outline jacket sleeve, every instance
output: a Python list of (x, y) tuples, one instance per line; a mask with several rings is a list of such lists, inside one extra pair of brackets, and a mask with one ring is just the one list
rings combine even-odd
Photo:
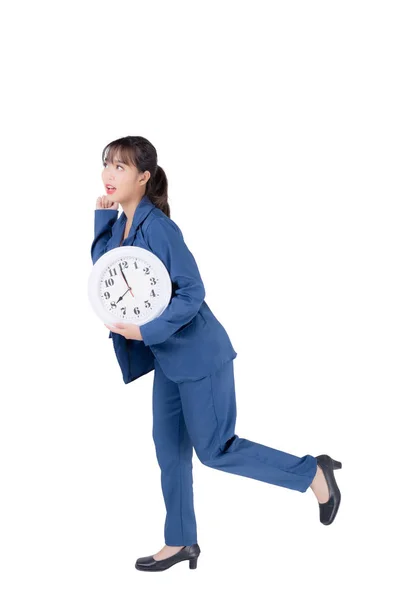
[(205, 297), (205, 289), (195, 259), (186, 245), (181, 231), (175, 222), (168, 218), (155, 218), (149, 226), (147, 232), (148, 239), (147, 243), (152, 252), (163, 262), (169, 273), (172, 284), (172, 292), (170, 302), (161, 315), (139, 327), (145, 346), (162, 343), (181, 327), (195, 317)]
[(112, 234), (111, 230), (113, 225), (118, 217), (118, 209), (95, 209), (94, 230), (94, 239), (91, 246), (91, 253), (92, 263), (95, 264), (98, 259), (105, 253), (106, 246)]
[[(112, 234), (111, 229), (118, 216), (118, 209), (95, 209), (94, 230), (94, 239), (91, 246), (91, 256), (93, 265), (105, 252), (107, 243), (111, 237)], [(112, 338), (112, 333), (110, 330), (108, 338)]]

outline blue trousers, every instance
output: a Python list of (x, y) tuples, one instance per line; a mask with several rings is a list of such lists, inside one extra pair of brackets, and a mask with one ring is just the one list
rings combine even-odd
[(242, 438), (235, 434), (236, 406), (233, 359), (220, 368), (204, 378), (192, 382), (175, 383), (166, 377), (156, 359), (153, 386), (153, 436), (158, 464), (161, 470), (161, 483), (166, 511), (164, 537), (166, 545), (181, 546), (197, 543), (197, 532), (193, 496), (192, 457), (194, 448), (200, 461), (207, 466), (302, 492), (306, 491), (315, 477), (318, 461), (311, 454), (300, 457)]

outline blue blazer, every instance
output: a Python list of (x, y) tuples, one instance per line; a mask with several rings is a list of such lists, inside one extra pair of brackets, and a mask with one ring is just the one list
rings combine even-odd
[[(156, 358), (166, 376), (176, 383), (195, 380), (204, 377), (228, 361), (234, 359), (237, 355), (223, 326), (214, 315), (205, 301), (205, 289), (195, 259), (186, 245), (181, 231), (177, 224), (151, 202), (148, 196), (144, 195), (136, 208), (128, 237), (124, 240), (123, 245), (132, 245), (144, 248), (152, 252), (163, 262), (169, 273), (172, 284), (172, 293), (170, 302), (161, 315), (139, 327), (144, 340), (131, 340), (113, 332), (108, 333), (113, 341), (114, 348), (122, 373), (124, 383), (129, 383), (154, 369), (154, 358)], [(124, 212), (118, 217), (118, 210), (104, 209), (95, 209), (94, 238), (91, 247), (91, 255), (93, 264), (106, 252), (119, 246), (123, 236), (127, 219)]]

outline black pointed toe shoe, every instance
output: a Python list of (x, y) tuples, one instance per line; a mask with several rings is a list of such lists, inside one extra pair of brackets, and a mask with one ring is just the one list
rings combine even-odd
[(138, 558), (135, 564), (136, 569), (144, 571), (162, 571), (167, 569), (177, 563), (185, 560), (189, 560), (189, 569), (196, 569), (198, 557), (201, 551), (199, 545), (196, 543), (189, 546), (185, 546), (175, 554), (168, 558), (160, 560), (156, 560), (152, 555), (144, 557)]
[(331, 524), (335, 519), (341, 500), (341, 494), (334, 475), (334, 469), (342, 469), (342, 463), (331, 458), (329, 455), (324, 454), (316, 457), (317, 461), (325, 476), (329, 490), (330, 495), (328, 501), (324, 503), (319, 503), (320, 515), (320, 522), (326, 525)]

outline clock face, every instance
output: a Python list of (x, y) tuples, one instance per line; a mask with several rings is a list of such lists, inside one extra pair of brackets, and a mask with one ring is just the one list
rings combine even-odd
[(89, 297), (97, 314), (106, 323), (128, 322), (140, 325), (157, 317), (165, 308), (169, 302), (172, 286), (168, 272), (163, 263), (152, 253), (142, 248), (133, 246), (123, 246), (105, 253), (94, 265), (89, 281)]
[(100, 293), (105, 309), (121, 320), (136, 321), (142, 318), (149, 319), (155, 311), (154, 309), (159, 305), (161, 288), (160, 280), (155, 271), (148, 262), (140, 258), (127, 257), (118, 259), (106, 267), (100, 279)]

